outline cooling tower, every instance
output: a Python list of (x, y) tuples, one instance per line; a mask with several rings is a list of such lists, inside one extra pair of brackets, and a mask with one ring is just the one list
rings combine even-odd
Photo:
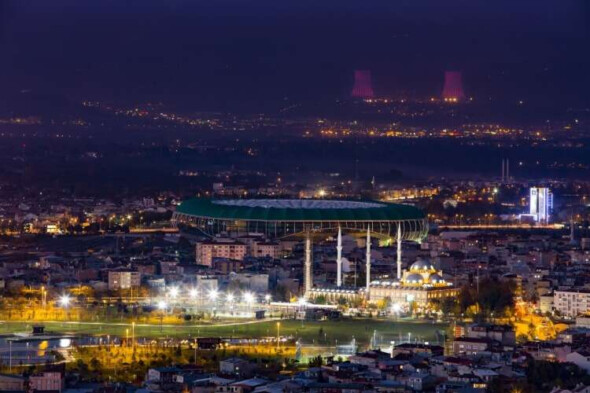
[(372, 84), (371, 71), (367, 70), (355, 70), (354, 75), (354, 83), (351, 95), (354, 98), (373, 98), (374, 94)]
[(455, 71), (445, 71), (444, 85), (442, 95), (443, 100), (447, 102), (456, 102), (461, 101), (465, 99), (465, 95), (463, 90), (462, 77), (461, 72)]

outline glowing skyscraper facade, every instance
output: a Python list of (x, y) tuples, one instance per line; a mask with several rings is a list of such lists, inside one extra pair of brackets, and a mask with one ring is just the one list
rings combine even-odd
[(553, 195), (549, 188), (543, 187), (531, 187), (529, 193), (529, 214), (533, 217), (535, 221), (542, 223), (548, 223), (550, 218), (551, 213), (553, 208)]

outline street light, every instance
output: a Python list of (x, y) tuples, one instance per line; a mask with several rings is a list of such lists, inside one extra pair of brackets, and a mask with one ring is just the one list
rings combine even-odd
[(70, 318), (69, 317), (68, 313), (68, 309), (70, 302), (70, 297), (67, 295), (62, 295), (59, 299), (58, 301), (61, 306), (65, 308), (66, 312), (66, 319)]
[(160, 330), (162, 333), (163, 329), (163, 323), (164, 313), (167, 307), (167, 305), (165, 301), (164, 300), (160, 300), (158, 303), (158, 309), (161, 311), (160, 316)]
[(217, 290), (213, 289), (208, 293), (209, 300), (215, 301), (218, 297), (219, 294)]
[(196, 288), (192, 288), (189, 292), (190, 297), (194, 300), (195, 299), (198, 297), (198, 290)]
[(44, 308), (46, 307), (47, 291), (44, 285), (43, 287), (42, 285), (41, 289), (42, 301), (42, 305)]

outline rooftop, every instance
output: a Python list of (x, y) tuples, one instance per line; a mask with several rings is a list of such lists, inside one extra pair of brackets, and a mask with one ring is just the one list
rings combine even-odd
[(330, 200), (302, 199), (216, 199), (194, 198), (182, 202), (176, 209), (177, 214), (183, 214), (191, 216), (222, 219), (234, 219), (264, 221), (381, 221), (420, 220), (425, 218), (424, 212), (414, 206), (370, 201)]

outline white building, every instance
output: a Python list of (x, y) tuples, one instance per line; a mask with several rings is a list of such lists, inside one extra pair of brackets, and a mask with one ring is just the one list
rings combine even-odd
[(264, 293), (268, 292), (269, 288), (269, 275), (267, 274), (236, 273), (232, 273), (229, 275), (230, 281), (237, 283), (241, 287), (248, 290), (259, 293)]
[(207, 294), (211, 292), (215, 292), (218, 291), (219, 285), (219, 281), (216, 276), (196, 275), (196, 286), (199, 293), (203, 294)]
[(257, 257), (269, 257), (275, 259), (279, 257), (281, 249), (279, 243), (271, 242), (255, 242), (252, 251), (252, 256)]
[(583, 328), (590, 329), (590, 317), (586, 317), (577, 317), (575, 326), (578, 328)]
[(553, 306), (556, 312), (559, 312), (561, 315), (573, 318), (581, 314), (587, 314), (590, 310), (590, 291), (586, 290), (556, 290), (554, 293), (554, 302)]
[(117, 290), (135, 288), (139, 287), (141, 283), (141, 273), (132, 271), (108, 271), (108, 290)]
[(247, 245), (230, 239), (217, 239), (214, 241), (198, 242), (196, 245), (196, 263), (201, 265), (212, 266), (212, 262), (214, 258), (221, 258), (233, 260), (243, 260), (247, 253), (248, 249)]

